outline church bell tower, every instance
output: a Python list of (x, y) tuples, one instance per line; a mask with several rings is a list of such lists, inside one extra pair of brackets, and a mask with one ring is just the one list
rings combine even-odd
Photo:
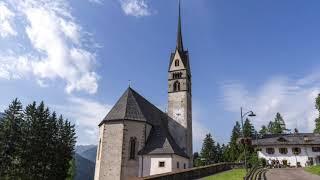
[(189, 61), (189, 55), (188, 51), (184, 49), (183, 44), (181, 24), (181, 11), (180, 0), (179, 2), (179, 8), (178, 25), (176, 45), (175, 51), (171, 53), (168, 74), (168, 115), (174, 120), (170, 125), (169, 123), (169, 128), (172, 134), (176, 141), (179, 145), (186, 153), (190, 158), (190, 167), (192, 167), (192, 152), (193, 154), (192, 145), (192, 104), (191, 73)]

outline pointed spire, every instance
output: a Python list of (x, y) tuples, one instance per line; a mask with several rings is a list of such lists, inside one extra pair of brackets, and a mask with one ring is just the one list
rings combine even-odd
[(179, 51), (183, 52), (184, 51), (183, 46), (182, 36), (181, 23), (181, 5), (180, 0), (179, 1), (179, 15), (178, 24), (177, 39), (177, 43), (176, 47)]

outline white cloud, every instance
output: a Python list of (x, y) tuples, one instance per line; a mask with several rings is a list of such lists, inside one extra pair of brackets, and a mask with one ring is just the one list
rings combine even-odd
[(15, 14), (10, 10), (4, 2), (0, 2), (0, 37), (5, 38), (3, 37), (8, 37), (10, 35), (14, 36), (18, 34), (17, 33), (12, 26)]
[(222, 88), (224, 97), (224, 103), (226, 110), (236, 113), (238, 115), (241, 106), (247, 108), (244, 110), (252, 110), (258, 115), (253, 119), (253, 123), (260, 129), (261, 125), (266, 125), (270, 120), (274, 120), (276, 112), (280, 112), (286, 121), (287, 127), (292, 129), (297, 127), (300, 131), (307, 132), (313, 131), (314, 125), (314, 120), (318, 114), (315, 108), (315, 99), (319, 92), (320, 88), (319, 81), (320, 83), (320, 77), (318, 73), (313, 73), (303, 78), (294, 80), (281, 77), (274, 78), (266, 82), (257, 89), (248, 90), (243, 84), (233, 82), (224, 84)]
[(149, 7), (145, 0), (120, 0), (121, 6), (125, 14), (128, 15), (137, 16), (135, 17), (147, 16), (151, 15), (151, 12)]
[(194, 151), (199, 151), (201, 148), (202, 143), (206, 135), (206, 134), (210, 133), (209, 129), (199, 121), (197, 119), (193, 119), (193, 126), (192, 124), (193, 132), (193, 141)]
[[(47, 83), (45, 81), (61, 79), (66, 82), (66, 90), (69, 94), (74, 91), (85, 91), (89, 93), (96, 93), (98, 86), (98, 76), (93, 70), (95, 62), (95, 54), (83, 48), (85, 39), (82, 35), (82, 29), (70, 12), (70, 8), (65, 0), (58, 0), (54, 1), (46, 0), (19, 0), (14, 1), (10, 1), (22, 18), (26, 20), (27, 24), (24, 28), (27, 36), (33, 48), (28, 54), (5, 55), (0, 53), (0, 69), (4, 71), (0, 74), (0, 78), (12, 79), (17, 78), (23, 78), (28, 73), (34, 75), (38, 82)], [(21, 73), (20, 69), (16, 69), (17, 64), (21, 64), (20, 59), (24, 59), (26, 68)], [(19, 76), (15, 76), (15, 73), (20, 74)]]
[(63, 114), (67, 118), (72, 121), (75, 122), (76, 126), (77, 133), (78, 139), (77, 138), (78, 144), (95, 144), (98, 138), (98, 125), (109, 111), (112, 107), (93, 100), (76, 97), (71, 97), (65, 105), (53, 105), (54, 109), (59, 113)]
[(99, 4), (103, 4), (103, 0), (88, 0), (89, 2)]

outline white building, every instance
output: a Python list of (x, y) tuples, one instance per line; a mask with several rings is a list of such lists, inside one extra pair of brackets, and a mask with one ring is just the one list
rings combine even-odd
[(268, 161), (269, 159), (274, 160), (279, 160), (280, 164), (294, 166), (301, 166), (303, 167), (311, 165), (320, 165), (320, 135), (311, 133), (297, 133), (293, 134), (286, 134), (270, 135), (266, 135), (262, 138), (260, 138), (253, 140), (253, 146), (258, 150), (258, 154), (259, 158), (263, 158)]

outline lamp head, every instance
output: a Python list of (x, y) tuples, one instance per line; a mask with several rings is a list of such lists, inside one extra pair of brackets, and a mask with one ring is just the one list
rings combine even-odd
[(255, 114), (251, 111), (251, 113), (247, 116), (251, 117), (255, 117), (257, 115)]

